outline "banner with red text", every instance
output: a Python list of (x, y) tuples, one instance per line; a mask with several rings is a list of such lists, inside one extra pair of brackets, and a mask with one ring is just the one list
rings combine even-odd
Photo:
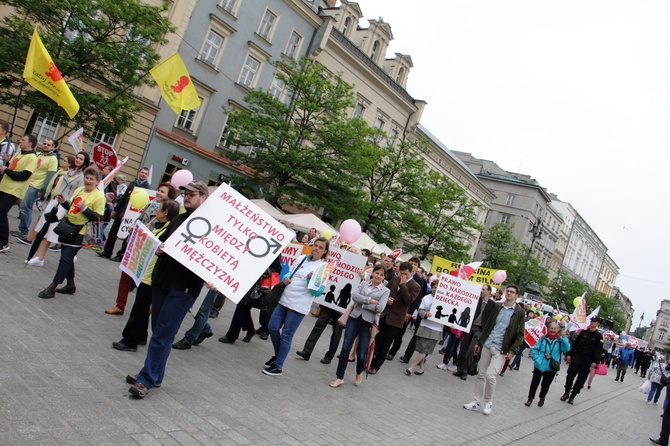
[(161, 243), (159, 239), (153, 235), (151, 231), (143, 224), (138, 221), (135, 224), (122, 260), (120, 264), (120, 269), (131, 277), (138, 287), (142, 280), (156, 252)]
[(430, 312), (432, 315), (429, 319), (447, 326), (453, 327), (464, 332), (469, 332), (474, 321), (474, 316), (480, 296), (481, 289), (481, 285), (446, 274), (441, 274), (435, 297), (432, 304)]
[(164, 251), (207, 282), (212, 282), (217, 289), (236, 304), (254, 284), (272, 262), (292, 240), (295, 234), (227, 184), (221, 184), (207, 199), (170, 237), (165, 243)]
[[(434, 256), (430, 271), (431, 273), (438, 274), (445, 272), (449, 273), (460, 268), (462, 262), (455, 262), (438, 256)], [(497, 269), (485, 268), (480, 266), (471, 275), (468, 280), (481, 285), (486, 284), (493, 285), (493, 277)]]

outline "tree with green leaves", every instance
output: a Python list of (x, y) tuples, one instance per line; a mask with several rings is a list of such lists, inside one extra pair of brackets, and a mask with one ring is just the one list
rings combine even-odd
[(581, 297), (584, 292), (588, 290), (588, 285), (581, 281), (572, 277), (563, 271), (559, 271), (556, 277), (551, 282), (549, 286), (552, 302), (565, 305), (566, 309), (571, 312), (574, 308), (574, 301), (576, 297)]
[[(164, 35), (173, 29), (164, 13), (170, 5), (166, 0), (162, 6), (152, 6), (140, 0), (75, 0), (46, 2), (35, 0), (0, 0), (0, 5), (10, 6), (14, 10), (0, 20), (0, 103), (13, 108), (21, 87), (23, 70), (34, 25), (38, 26), (41, 39), (79, 104), (81, 109), (75, 119), (80, 120), (102, 107), (101, 111), (87, 119), (83, 126), (89, 131), (96, 127), (107, 133), (122, 132), (131, 125), (134, 113), (141, 111), (141, 106), (132, 94), (132, 86), (152, 83), (147, 71), (157, 64), (159, 58), (154, 46), (167, 42)], [(60, 124), (70, 121), (63, 110), (45, 95), (30, 88), (23, 88), (21, 104)], [(112, 101), (108, 102), (114, 95), (120, 95)]]
[[(388, 143), (385, 148), (378, 144), (373, 144), (370, 156), (370, 162), (361, 176), (361, 180), (365, 193), (357, 205), (363, 212), (359, 221), (363, 230), (379, 243), (394, 244), (404, 237), (407, 225), (406, 221), (411, 220), (415, 210), (416, 200), (415, 196), (420, 193), (422, 182), (428, 173), (422, 156), (427, 150), (425, 142), (403, 136), (400, 141)], [(379, 133), (374, 136), (374, 141), (382, 141), (382, 137)]]
[(291, 100), (282, 101), (274, 97), (270, 91), (252, 88), (245, 97), (247, 111), (230, 111), (226, 131), (227, 142), (234, 146), (252, 149), (231, 151), (227, 156), (251, 168), (253, 173), (235, 180), (237, 186), (248, 195), (261, 196), (275, 206), (289, 204), (316, 209), (324, 207), (333, 218), (357, 218), (357, 208), (351, 204), (362, 198), (359, 177), (372, 162), (373, 145), (369, 142), (375, 132), (362, 119), (348, 118), (348, 110), (353, 104), (353, 94), (350, 87), (339, 76), (330, 74), (324, 67), (307, 58), (296, 61), (275, 61), (276, 75), (285, 85)]
[(528, 248), (523, 245), (514, 237), (513, 230), (513, 225), (501, 223), (497, 223), (489, 228), (482, 237), (483, 244), (481, 252), (484, 257), (485, 266), (489, 268), (505, 270), (509, 279), (514, 281), (520, 276), (525, 264), (526, 270), (524, 277), (524, 284), (517, 284), (522, 290), (528, 283), (537, 283), (540, 287), (545, 286), (549, 283), (548, 272), (545, 268), (540, 265), (540, 261), (532, 255), (528, 256)]
[(425, 258), (430, 254), (434, 254), (451, 259), (469, 261), (469, 252), (475, 231), (482, 230), (476, 219), (475, 208), (475, 203), (467, 197), (464, 189), (443, 174), (433, 171), (428, 171), (420, 180), (420, 186), (413, 197), (415, 203), (412, 207), (413, 211), (407, 215), (403, 222), (403, 229), (406, 236), (405, 248), (409, 251), (418, 253), (421, 258)]

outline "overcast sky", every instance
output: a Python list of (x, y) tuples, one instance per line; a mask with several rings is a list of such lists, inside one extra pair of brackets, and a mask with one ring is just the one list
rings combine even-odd
[(644, 311), (644, 327), (654, 318), (662, 299), (670, 298), (665, 289), (670, 283), (667, 273), (669, 248), (667, 193), (670, 182), (670, 131), (670, 1), (627, 0), (542, 2), (534, 1), (402, 1), (359, 0), (365, 19), (382, 18), (391, 25), (394, 37), (386, 57), (398, 52), (411, 55), (414, 65), (409, 78), (407, 90), (414, 98), (428, 101), (421, 123), (448, 147), (494, 161), (504, 169), (531, 175), (546, 189), (573, 205), (606, 245), (609, 255), (621, 269), (616, 284), (633, 302), (635, 313), (631, 330), (637, 327)]

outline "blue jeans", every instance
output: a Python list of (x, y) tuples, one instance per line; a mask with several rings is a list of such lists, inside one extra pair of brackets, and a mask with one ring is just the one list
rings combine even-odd
[(152, 286), (152, 326), (153, 332), (148, 346), (146, 359), (143, 368), (137, 376), (137, 381), (142, 383), (148, 390), (158, 383), (162, 383), (166, 364), (171, 351), (171, 346), (187, 312), (196, 298), (188, 294), (171, 288), (166, 291), (160, 287)]
[(105, 221), (101, 222), (100, 233), (100, 248), (103, 249), (104, 249), (104, 244), (106, 239), (105, 234), (106, 227), (109, 225), (109, 222), (103, 222)]
[(270, 337), (274, 348), (274, 356), (276, 356), (276, 367), (281, 369), (290, 350), (293, 337), (305, 315), (298, 313), (279, 304), (276, 307), (272, 314), (269, 324)]
[(195, 317), (195, 320), (192, 328), (185, 333), (184, 338), (189, 344), (193, 344), (199, 337), (203, 333), (212, 333), (211, 327), (208, 323), (209, 315), (214, 302), (218, 294), (218, 291), (209, 290), (205, 297), (199, 310)]
[(337, 367), (336, 376), (339, 379), (343, 379), (348, 363), (349, 355), (354, 342), (357, 336), (359, 336), (359, 341), (357, 349), (357, 358), (356, 371), (357, 375), (362, 373), (365, 368), (367, 361), (367, 354), (370, 342), (371, 330), (372, 324), (366, 321), (360, 316), (357, 318), (349, 318), (346, 325), (343, 345)]
[(657, 403), (660, 397), (663, 387), (660, 383), (651, 382), (651, 388), (648, 394), (647, 402), (651, 402), (653, 397), (653, 403)]
[(667, 385), (666, 388), (666, 394), (663, 406), (664, 411), (670, 404), (670, 389)]
[(18, 228), (19, 232), (25, 234), (29, 233), (32, 215), (33, 206), (37, 198), (38, 189), (32, 186), (29, 186), (22, 200), (20, 208), (20, 219)]

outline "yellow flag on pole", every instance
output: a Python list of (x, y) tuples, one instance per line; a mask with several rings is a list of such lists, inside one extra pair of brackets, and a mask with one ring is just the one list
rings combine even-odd
[(63, 108), (71, 119), (76, 115), (80, 107), (53, 61), (48, 53), (41, 40), (35, 27), (29, 48), (23, 75), (26, 82), (34, 88), (47, 96)]
[(183, 110), (191, 110), (199, 106), (201, 102), (185, 65), (179, 53), (175, 53), (151, 70), (150, 73), (159, 86), (162, 96), (171, 108), (178, 114)]

